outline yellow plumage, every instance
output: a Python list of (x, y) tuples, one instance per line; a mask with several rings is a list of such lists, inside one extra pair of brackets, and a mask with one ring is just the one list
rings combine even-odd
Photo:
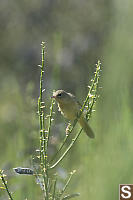
[[(64, 116), (66, 118), (72, 121), (76, 119), (78, 114), (80, 110), (80, 108), (79, 104), (76, 100), (75, 96), (70, 93), (65, 92), (64, 90), (57, 90), (57, 91), (53, 93), (53, 98), (55, 98), (55, 99), (58, 103), (59, 111), (61, 111), (61, 112)], [(78, 121), (80, 125), (83, 129), (87, 135), (88, 136), (91, 138), (94, 138), (94, 134), (92, 130), (84, 117), (84, 115), (82, 114)]]

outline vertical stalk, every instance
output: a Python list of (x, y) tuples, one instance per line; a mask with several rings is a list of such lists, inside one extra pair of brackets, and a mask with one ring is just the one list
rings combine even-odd
[(47, 135), (47, 131), (45, 130), (44, 113), (44, 109), (43, 94), (43, 79), (44, 71), (45, 51), (45, 43), (43, 42), (41, 43), (42, 47), (42, 61), (41, 65), (39, 65), (41, 70), (40, 75), (40, 95), (38, 99), (38, 106), (39, 116), (40, 132), (40, 162), (41, 172), (43, 176), (44, 182), (45, 199), (47, 200), (49, 199), (48, 186), (48, 175), (47, 170), (48, 166), (47, 161), (47, 139), (48, 139)]
[(4, 175), (2, 170), (0, 170), (0, 177), (4, 185), (10, 200), (14, 200), (13, 199), (9, 190), (6, 182), (4, 178), (5, 175)]

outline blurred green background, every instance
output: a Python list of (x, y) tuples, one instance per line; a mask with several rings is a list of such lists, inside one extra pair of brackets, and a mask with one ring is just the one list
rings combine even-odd
[[(65, 172), (76, 169), (77, 173), (73, 178), (67, 192), (78, 192), (82, 195), (77, 199), (81, 199), (118, 200), (118, 187), (120, 183), (133, 183), (133, 136), (132, 132), (133, 128), (132, 118), (133, 78), (132, 79), (133, 69), (133, 25), (132, 27), (133, 14), (132, 9), (133, 5), (133, 1), (129, 0), (117, 0), (113, 1), (107, 0), (71, 0), (63, 1), (59, 0), (55, 1), (51, 0), (32, 0), (28, 1), (24, 0), (1, 0), (0, 3), (0, 97), (0, 168), (5, 170), (8, 175), (8, 182), (10, 186), (10, 190), (14, 192), (14, 199), (42, 199), (42, 193), (40, 187), (35, 182), (34, 177), (20, 176), (13, 175), (12, 168), (17, 166), (26, 167), (32, 167), (31, 157), (35, 152), (39, 145), (37, 106), (37, 100), (39, 93), (39, 67), (36, 66), (41, 63), (41, 41), (46, 41), (46, 64), (44, 86), (46, 90), (45, 97), (45, 101), (49, 102), (53, 89), (64, 89), (75, 94), (82, 103), (87, 93), (87, 87), (92, 77), (95, 70), (95, 64), (99, 58), (102, 63), (102, 74), (100, 82), (101, 89), (99, 99), (96, 106), (96, 111), (93, 115), (90, 123), (96, 135), (96, 139), (92, 141), (87, 138), (84, 133), (80, 136), (80, 139), (57, 170), (63, 180)], [(51, 148), (51, 155), (58, 144), (64, 133), (65, 121), (58, 112), (54, 122), (53, 135), (55, 132), (54, 144)], [(8, 199), (4, 191), (0, 190), (0, 200)]]

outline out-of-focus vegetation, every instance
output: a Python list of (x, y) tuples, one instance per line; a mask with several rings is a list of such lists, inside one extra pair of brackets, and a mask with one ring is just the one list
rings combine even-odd
[[(118, 184), (123, 183), (133, 183), (132, 167), (133, 163), (132, 159), (133, 149), (132, 143), (133, 139), (132, 130), (133, 130), (132, 119), (132, 90), (133, 58), (132, 31), (133, 33), (132, 22), (133, 17), (132, 10), (133, 2), (129, 0), (125, 1), (94, 0), (92, 1), (81, 0), (73, 1), (52, 1), (48, 0), (44, 1), (32, 1), (2, 0), (0, 4), (0, 78), (1, 82), (0, 87), (0, 167), (9, 173), (8, 179), (8, 183), (14, 194), (14, 199), (41, 199), (41, 190), (39, 186), (35, 184), (34, 177), (20, 176), (15, 176), (12, 172), (12, 168), (18, 166), (27, 167), (32, 166), (31, 157), (35, 152), (39, 144), (38, 136), (37, 101), (39, 90), (39, 70), (36, 65), (40, 63), (40, 44), (42, 40), (47, 42), (47, 66), (45, 72), (45, 77), (44, 86), (47, 91), (45, 100), (49, 101), (53, 89), (64, 89), (75, 94), (81, 102), (86, 94), (87, 86), (95, 67), (94, 65), (99, 58), (103, 64), (103, 68), (101, 86), (102, 86), (101, 95), (96, 107), (96, 113), (92, 116), (91, 125), (95, 131), (96, 139), (92, 141), (87, 139), (84, 133), (80, 136), (80, 139), (62, 164), (62, 168), (56, 168), (62, 180), (66, 175), (66, 169), (70, 171), (75, 168), (77, 172), (71, 183), (71, 187), (68, 188), (68, 192), (80, 192), (80, 199), (106, 199), (110, 200), (114, 199), (118, 199)], [(64, 119), (57, 113), (55, 123), (57, 137), (53, 138), (53, 146), (50, 153), (52, 154), (64, 132)], [(4, 191), (0, 190), (0, 199), (7, 199)], [(57, 187), (61, 187), (60, 183)]]

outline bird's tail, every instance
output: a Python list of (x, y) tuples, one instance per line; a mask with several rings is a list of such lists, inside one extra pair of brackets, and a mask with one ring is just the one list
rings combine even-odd
[(86, 120), (82, 115), (79, 120), (79, 122), (81, 126), (87, 135), (88, 136), (91, 138), (94, 138), (95, 137), (93, 132)]

